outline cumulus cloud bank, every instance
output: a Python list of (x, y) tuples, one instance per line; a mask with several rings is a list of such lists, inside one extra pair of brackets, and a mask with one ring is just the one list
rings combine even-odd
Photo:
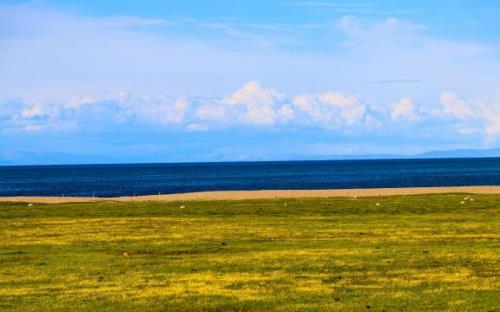
[(275, 89), (263, 87), (258, 81), (250, 81), (234, 92), (226, 96), (209, 98), (203, 97), (180, 97), (176, 98), (164, 95), (133, 95), (124, 92), (100, 96), (86, 96), (74, 97), (62, 102), (30, 102), (20, 99), (0, 101), (0, 126), (2, 131), (34, 131), (53, 130), (98, 129), (120, 125), (147, 126), (182, 131), (208, 131), (236, 127), (265, 128), (296, 127), (317, 128), (340, 133), (388, 131), (400, 124), (408, 127), (412, 124), (429, 122), (452, 125), (462, 134), (477, 133), (493, 136), (500, 134), (500, 101), (481, 99), (465, 99), (452, 92), (443, 92), (437, 100), (438, 104), (437, 108), (430, 110), (422, 109), (411, 97), (403, 97), (391, 104), (377, 103), (354, 94), (342, 92), (327, 92), (319, 94), (303, 94), (289, 96)]

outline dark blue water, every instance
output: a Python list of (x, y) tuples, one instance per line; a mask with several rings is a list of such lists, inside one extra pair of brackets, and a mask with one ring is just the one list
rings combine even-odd
[(357, 188), (429, 186), (494, 185), (500, 185), (500, 158), (475, 159), (363, 160), (320, 161), (252, 162), (212, 163), (166, 164), (83, 165), (41, 166), (8, 166), (0, 167), (0, 196), (30, 195), (99, 196), (142, 195), (218, 190), (300, 189)]

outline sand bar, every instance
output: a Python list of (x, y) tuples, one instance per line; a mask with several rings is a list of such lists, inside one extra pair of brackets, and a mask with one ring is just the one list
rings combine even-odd
[(356, 196), (361, 197), (382, 196), (428, 194), (453, 193), (494, 194), (500, 194), (500, 186), (459, 186), (455, 187), (422, 187), (400, 188), (382, 188), (360, 189), (338, 189), (316, 190), (269, 190), (247, 191), (221, 191), (199, 192), (159, 195), (135, 196), (111, 197), (61, 197), (26, 196), (0, 197), (0, 202), (19, 202), (42, 203), (94, 202), (101, 201), (117, 201), (121, 202), (138, 201), (194, 201), (227, 200), (261, 199), (282, 198), (303, 198), (326, 197), (351, 197)]

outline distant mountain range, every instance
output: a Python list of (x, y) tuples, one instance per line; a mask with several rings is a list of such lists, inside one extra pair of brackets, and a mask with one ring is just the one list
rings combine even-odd
[(464, 149), (431, 151), (423, 153), (410, 155), (394, 154), (370, 154), (350, 155), (346, 154), (342, 155), (327, 155), (309, 158), (313, 160), (361, 160), (366, 159), (370, 160), (379, 159), (421, 159), (444, 158), (479, 158), (500, 157), (500, 148), (495, 148), (491, 149)]
[[(129, 163), (144, 163), (153, 162), (157, 163), (166, 162), (161, 159), (150, 159), (146, 157), (135, 157), (126, 161), (107, 155), (84, 155), (64, 153), (41, 153), (19, 152), (13, 153), (0, 153), (0, 165), (32, 165), (55, 164), (106, 164)], [(477, 158), (500, 157), (500, 148), (493, 148), (491, 149), (463, 149), (435, 151), (431, 151), (419, 154), (411, 155), (383, 154), (345, 155), (334, 155), (315, 157), (293, 157), (289, 160), (341, 160), (384, 159), (421, 159), (444, 158)]]
[(431, 151), (424, 153), (416, 155), (415, 157), (420, 158), (471, 158), (494, 157), (500, 157), (500, 148), (495, 148), (491, 149), (461, 149), (445, 151)]
[(0, 165), (32, 165), (55, 164), (74, 164), (119, 163), (118, 159), (105, 155), (96, 154), (94, 155), (85, 155), (66, 153), (43, 153), (21, 152), (15, 152), (13, 153), (0, 153)]

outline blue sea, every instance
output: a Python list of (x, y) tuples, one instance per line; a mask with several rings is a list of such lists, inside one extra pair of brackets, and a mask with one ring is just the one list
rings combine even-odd
[(0, 196), (39, 195), (66, 196), (100, 196), (145, 195), (220, 190), (304, 189), (357, 188), (486, 185), (500, 185), (500, 158), (479, 158), (475, 159), (425, 159), (304, 161), (254, 162), (148, 164), (27, 166), (0, 166)]

